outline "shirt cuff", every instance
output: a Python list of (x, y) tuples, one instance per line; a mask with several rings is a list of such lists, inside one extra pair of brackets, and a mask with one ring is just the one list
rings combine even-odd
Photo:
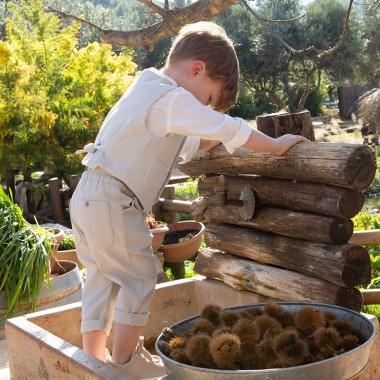
[(233, 153), (235, 149), (242, 147), (248, 140), (250, 136), (252, 131), (252, 127), (246, 122), (243, 119), (237, 118), (234, 119), (240, 122), (240, 127), (236, 135), (228, 142), (223, 144), (230, 155), (231, 154)]
[(183, 164), (191, 160), (196, 154), (199, 149), (200, 143), (200, 138), (196, 137), (188, 136), (181, 151), (179, 156), (183, 159), (179, 164)]

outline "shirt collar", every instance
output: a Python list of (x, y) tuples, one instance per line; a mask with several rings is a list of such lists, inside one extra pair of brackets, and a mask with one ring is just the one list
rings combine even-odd
[(178, 88), (178, 85), (175, 80), (163, 73), (163, 69), (159, 70), (155, 68), (149, 68), (149, 70), (159, 76), (168, 80), (171, 84), (177, 86)]

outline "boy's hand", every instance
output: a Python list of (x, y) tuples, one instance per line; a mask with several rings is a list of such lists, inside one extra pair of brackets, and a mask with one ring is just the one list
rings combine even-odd
[(294, 145), (300, 142), (311, 142), (308, 139), (300, 135), (295, 135), (289, 134), (283, 135), (277, 138), (273, 138), (253, 128), (246, 144), (242, 145), (246, 148), (254, 150), (258, 152), (265, 152), (274, 153), (278, 155), (282, 155), (290, 148)]
[(303, 136), (298, 135), (286, 134), (281, 136), (276, 139), (276, 143), (279, 147), (273, 152), (278, 155), (282, 155), (288, 151), (292, 146), (300, 142), (310, 142), (310, 140), (309, 140)]

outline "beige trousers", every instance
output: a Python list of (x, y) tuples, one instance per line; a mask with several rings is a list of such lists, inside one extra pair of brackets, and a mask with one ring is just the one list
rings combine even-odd
[(102, 330), (109, 334), (113, 320), (122, 324), (138, 326), (144, 326), (147, 322), (149, 309), (157, 278), (156, 262), (151, 247), (152, 236), (145, 223), (144, 213), (137, 199), (128, 187), (117, 179), (109, 175), (99, 168), (94, 170), (88, 169), (84, 172), (70, 203), (70, 213), (78, 257), (86, 268), (87, 275), (82, 297), (82, 316), (81, 331)]

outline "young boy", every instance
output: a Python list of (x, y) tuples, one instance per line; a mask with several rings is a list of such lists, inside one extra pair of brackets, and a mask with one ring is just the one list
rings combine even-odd
[(81, 152), (88, 153), (82, 162), (87, 168), (71, 200), (70, 209), (78, 255), (88, 271), (82, 299), (82, 319), (83, 349), (104, 361), (106, 342), (113, 322), (113, 338), (112, 362), (132, 377), (140, 379), (165, 375), (165, 371), (160, 358), (149, 354), (143, 347), (142, 328), (146, 323), (157, 276), (155, 259), (151, 249), (151, 235), (145, 224), (145, 215), (150, 211), (168, 180), (179, 155), (185, 160), (189, 160), (198, 149), (210, 149), (222, 142), (230, 153), (242, 146), (254, 150), (283, 154), (296, 143), (308, 140), (301, 136), (287, 135), (274, 139), (254, 130), (242, 119), (231, 117), (222, 113), (234, 105), (238, 94), (239, 66), (233, 44), (220, 27), (210, 22), (201, 22), (183, 27), (173, 44), (165, 66), (161, 71), (153, 69), (144, 70), (107, 116), (94, 143), (88, 144)]

